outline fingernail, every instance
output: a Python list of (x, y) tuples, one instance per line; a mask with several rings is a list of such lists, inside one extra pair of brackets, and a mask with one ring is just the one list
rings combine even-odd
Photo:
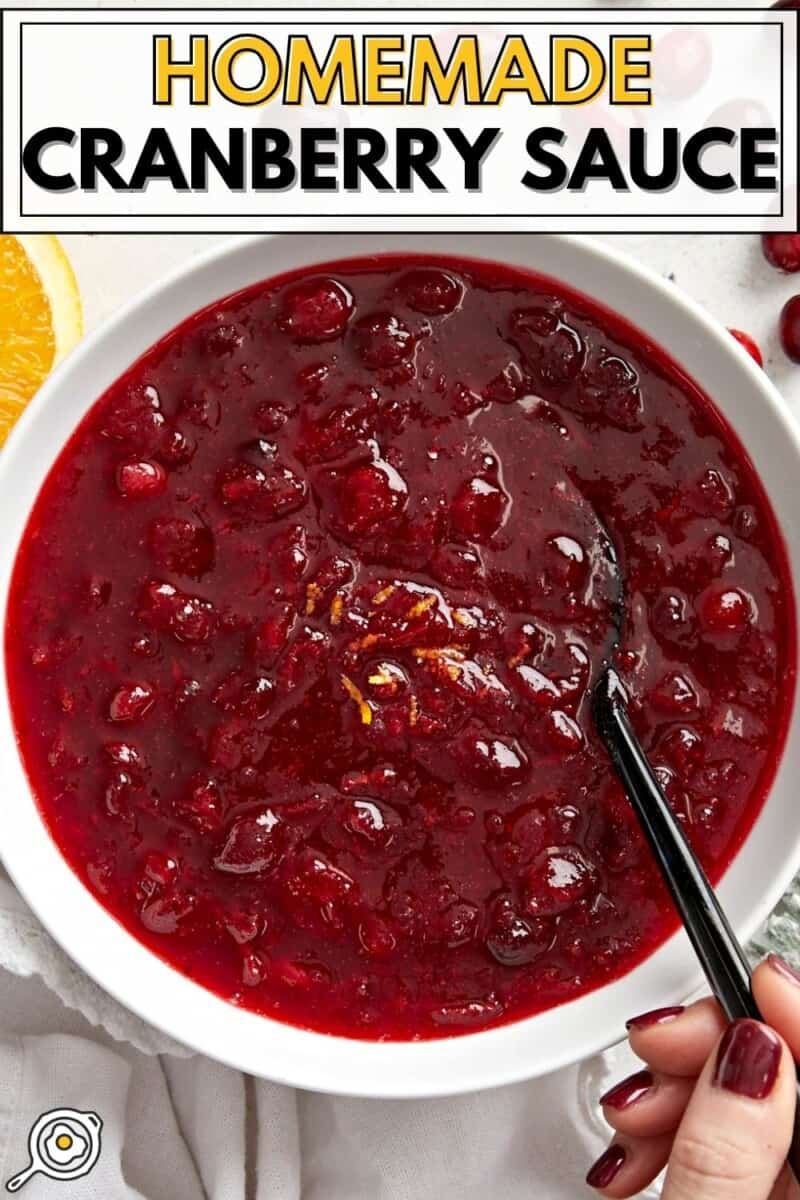
[(713, 1080), (714, 1084), (732, 1092), (754, 1099), (763, 1099), (769, 1095), (776, 1081), (782, 1053), (781, 1042), (777, 1035), (757, 1022), (750, 1020), (737, 1020), (728, 1027), (720, 1043)]
[(770, 953), (767, 957), (768, 964), (778, 975), (796, 985), (800, 985), (800, 972), (796, 968), (774, 953)]
[(618, 1110), (626, 1109), (636, 1102), (653, 1089), (655, 1082), (653, 1075), (647, 1070), (641, 1070), (620, 1082), (605, 1093), (600, 1099), (600, 1104)]
[(587, 1173), (586, 1180), (587, 1184), (594, 1188), (605, 1188), (613, 1181), (626, 1160), (626, 1150), (621, 1146), (614, 1143), (604, 1152)]
[(626, 1022), (626, 1029), (642, 1029), (655, 1025), (659, 1025), (674, 1020), (684, 1012), (684, 1006), (671, 1006), (652, 1010), (630, 1019)]

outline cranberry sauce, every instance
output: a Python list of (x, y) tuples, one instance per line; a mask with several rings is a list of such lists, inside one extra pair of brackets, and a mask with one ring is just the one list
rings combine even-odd
[(627, 638), (618, 658), (636, 725), (674, 808), (713, 877), (738, 848), (763, 800), (783, 741), (795, 668), (791, 588), (784, 551), (765, 497), (741, 447), (708, 402), (665, 356), (617, 318), (549, 280), (486, 263), (388, 257), (333, 265), (255, 286), (194, 316), (146, 354), (94, 406), (52, 469), (23, 538), (10, 601), (6, 649), (16, 726), (26, 766), (50, 831), (77, 874), (128, 929), (175, 967), (236, 1004), (310, 1028), (368, 1038), (440, 1037), (522, 1017), (616, 978), (652, 950), (676, 924), (630, 810), (591, 724), (590, 690), (609, 637), (615, 587), (594, 510), (612, 533), (627, 575)]

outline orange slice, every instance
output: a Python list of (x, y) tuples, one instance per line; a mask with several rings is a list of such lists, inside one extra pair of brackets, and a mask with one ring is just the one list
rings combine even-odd
[(49, 235), (0, 235), (0, 447), (20, 414), (54, 366), (76, 343), (82, 332), (82, 317), (79, 293), (73, 270), (57, 238)]

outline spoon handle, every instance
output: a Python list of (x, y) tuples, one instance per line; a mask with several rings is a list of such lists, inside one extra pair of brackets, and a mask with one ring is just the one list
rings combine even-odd
[(711, 987), (727, 1017), (761, 1019), (751, 992), (749, 965), (711, 886), (664, 794), (633, 730), (626, 709), (602, 687), (595, 696), (595, 718), (608, 753), (619, 775)]
[[(689, 844), (680, 823), (674, 815), (632, 727), (625, 707), (619, 703), (612, 689), (600, 685), (594, 696), (594, 713), (597, 726), (610, 757), (618, 773), (713, 992), (729, 1020), (741, 1018), (762, 1019), (751, 990), (751, 972), (743, 950), (731, 928), (705, 873)], [(800, 1085), (798, 1081), (793, 1133), (787, 1161), (796, 1178), (800, 1181)]]

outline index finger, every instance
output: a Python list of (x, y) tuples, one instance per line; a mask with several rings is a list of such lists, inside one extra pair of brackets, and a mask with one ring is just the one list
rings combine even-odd
[(781, 1034), (796, 1060), (800, 1060), (800, 973), (788, 963), (771, 953), (754, 971), (752, 981), (753, 993), (764, 1020)]
[(634, 1053), (655, 1070), (672, 1076), (691, 1077), (699, 1075), (708, 1056), (727, 1024), (717, 1002), (709, 997), (682, 1009), (657, 1010), (634, 1018), (628, 1022), (629, 1040)]

